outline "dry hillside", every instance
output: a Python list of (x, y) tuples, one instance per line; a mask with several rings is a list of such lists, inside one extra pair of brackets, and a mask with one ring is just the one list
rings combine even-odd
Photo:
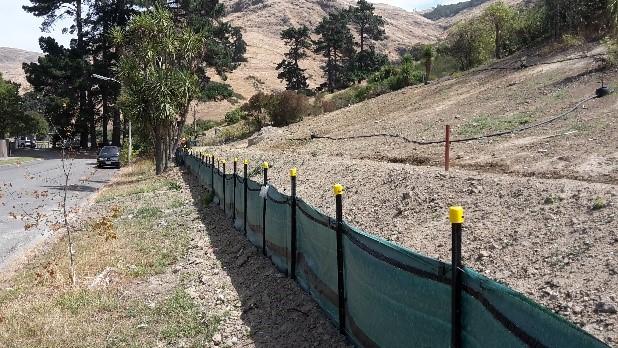
[(28, 86), (24, 73), (22, 69), (22, 64), (36, 61), (40, 55), (39, 53), (12, 48), (0, 47), (0, 72), (4, 78), (21, 84), (23, 87)]
[[(276, 65), (283, 59), (283, 55), (287, 50), (279, 36), (281, 31), (291, 25), (297, 26), (304, 25), (314, 28), (324, 16), (333, 9), (347, 7), (356, 2), (351, 0), (240, 0), (223, 0), (228, 12), (226, 19), (243, 28), (243, 35), (248, 45), (247, 62), (229, 76), (228, 82), (239, 93), (247, 99), (259, 91), (271, 91), (285, 87), (277, 78)], [(391, 58), (398, 58), (397, 49), (408, 47), (420, 42), (431, 42), (441, 37), (443, 30), (433, 22), (416, 13), (391, 6), (376, 4), (376, 12), (385, 19), (388, 39), (377, 46), (383, 52), (388, 53)], [(320, 68), (322, 61), (319, 57), (314, 56), (301, 63), (310, 77), (310, 84), (313, 88), (323, 82), (323, 74)], [(200, 106), (199, 118), (220, 119), (224, 113), (232, 107), (228, 102), (212, 103)]]
[[(615, 130), (618, 120), (618, 95), (581, 102), (593, 95), (602, 77), (616, 89), (618, 85), (618, 71), (601, 71), (593, 58), (556, 62), (589, 54), (601, 54), (604, 48), (592, 45), (587, 51), (573, 50), (557, 53), (532, 54), (526, 58), (531, 67), (472, 71), (457, 79), (445, 79), (426, 86), (412, 87), (376, 98), (332, 113), (306, 119), (289, 127), (264, 131), (263, 140), (250, 147), (247, 140), (207, 149), (219, 156), (249, 158), (255, 164), (267, 159), (272, 165), (272, 183), (284, 190), (289, 187), (288, 168), (299, 167), (299, 195), (330, 214), (334, 213), (330, 186), (337, 181), (346, 187), (345, 218), (365, 230), (428, 255), (446, 260), (450, 257), (450, 238), (447, 214), (449, 205), (461, 204), (466, 208), (465, 263), (487, 275), (527, 294), (611, 345), (618, 344), (618, 261), (616, 257), (618, 235), (613, 227), (618, 221), (618, 134)], [(451, 153), (453, 170), (447, 174), (442, 168), (443, 144), (422, 146), (394, 137), (357, 137), (378, 134), (386, 134), (422, 141), (443, 139), (445, 124), (451, 124), (453, 137), (457, 139), (543, 122), (572, 109), (574, 111), (538, 127), (504, 136), (453, 144)], [(516, 56), (496, 63), (494, 67), (517, 67), (520, 57)], [(342, 140), (319, 139), (315, 136), (329, 137)]]
[(475, 17), (478, 17), (487, 7), (496, 2), (501, 1), (511, 6), (524, 5), (529, 5), (534, 3), (539, 0), (490, 0), (480, 5), (472, 7), (461, 12), (453, 16), (445, 18), (440, 19), (435, 22), (440, 25), (444, 28), (447, 29), (458, 22), (462, 20), (468, 20)]

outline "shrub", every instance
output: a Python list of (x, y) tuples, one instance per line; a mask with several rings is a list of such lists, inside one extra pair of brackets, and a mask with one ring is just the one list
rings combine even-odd
[(230, 111), (225, 114), (225, 122), (229, 125), (235, 124), (242, 120), (246, 120), (248, 116), (247, 113), (239, 108), (237, 108), (231, 111)]
[(293, 91), (285, 91), (276, 93), (270, 96), (270, 100), (267, 104), (267, 111), (273, 126), (278, 127), (285, 126), (300, 121), (304, 117), (310, 114), (311, 108), (308, 97), (302, 94), (297, 93)]

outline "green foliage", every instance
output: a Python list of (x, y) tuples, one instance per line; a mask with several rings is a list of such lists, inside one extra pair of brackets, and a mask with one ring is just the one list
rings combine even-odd
[(23, 135), (35, 135), (39, 137), (48, 135), (49, 130), (49, 126), (47, 121), (40, 112), (34, 109), (30, 108), (30, 103), (26, 103), (27, 99), (19, 94), (19, 85), (3, 79), (0, 73), (0, 139), (8, 135), (16, 136)]
[(596, 197), (594, 201), (592, 206), (592, 210), (600, 210), (607, 207), (608, 205), (607, 201), (604, 198), (600, 197)]
[(248, 116), (246, 112), (239, 108), (233, 109), (235, 110), (230, 111), (225, 114), (225, 120), (226, 124), (230, 125), (235, 124), (241, 121), (242, 120), (246, 120)]
[(284, 91), (282, 92), (276, 92), (272, 94), (265, 94), (261, 92), (255, 95), (237, 111), (238, 119), (246, 119), (250, 125), (250, 128), (261, 129), (268, 119), (273, 126), (278, 127), (285, 126), (298, 121), (312, 112), (312, 108), (306, 95), (292, 91)]
[(509, 41), (513, 36), (517, 14), (515, 10), (501, 1), (499, 1), (492, 4), (485, 9), (483, 16), (489, 23), (493, 29), (495, 57), (499, 59), (502, 58), (502, 53), (508, 50)]
[(310, 111), (310, 104), (307, 96), (291, 91), (285, 91), (283, 92), (278, 92), (271, 95), (267, 107), (267, 112), (273, 126), (278, 127), (285, 126), (300, 121), (304, 117), (308, 115)]
[(598, 38), (615, 27), (618, 13), (618, 6), (615, 0), (543, 0), (543, 4), (546, 16), (545, 20), (547, 31), (554, 39), (559, 39), (565, 34), (577, 34), (589, 38)]
[(243, 97), (235, 93), (229, 84), (222, 83), (214, 81), (209, 81), (206, 85), (202, 90), (200, 97), (199, 96), (200, 101), (207, 102), (211, 101), (234, 100)]
[(525, 114), (515, 114), (507, 117), (493, 117), (485, 115), (477, 117), (462, 125), (459, 130), (459, 134), (463, 136), (478, 136), (483, 135), (489, 132), (505, 131), (515, 129), (530, 123), (533, 119), (532, 116)]
[(474, 19), (472, 20), (464, 21), (457, 24), (450, 30), (446, 39), (449, 46), (450, 54), (459, 62), (461, 70), (466, 70), (484, 63), (488, 61), (494, 52), (495, 44), (495, 35), (489, 23), (483, 19)]
[(314, 42), (314, 49), (315, 53), (320, 54), (327, 60), (323, 68), (327, 81), (321, 86), (331, 92), (349, 86), (353, 78), (349, 67), (355, 54), (354, 47), (354, 38), (348, 26), (349, 22), (349, 17), (347, 11), (339, 11), (331, 13), (320, 22), (313, 32), (320, 37)]
[(490, 0), (471, 0), (469, 1), (464, 1), (453, 4), (443, 5), (438, 5), (431, 11), (422, 15), (425, 17), (432, 20), (437, 20), (442, 18), (446, 18), (454, 16), (463, 11), (469, 8), (476, 7)]
[(372, 73), (378, 70), (388, 62), (386, 56), (375, 51), (375, 42), (385, 40), (386, 36), (384, 28), (385, 23), (383, 18), (375, 14), (375, 6), (365, 0), (358, 0), (356, 6), (349, 8), (350, 17), (350, 21), (358, 36), (359, 40), (355, 45), (359, 48), (359, 52), (355, 54), (352, 64), (352, 74), (355, 80), (364, 80)]
[(220, 122), (210, 120), (206, 120), (198, 119), (190, 126), (185, 127), (183, 134), (183, 138), (195, 138), (200, 135), (209, 130), (220, 125)]
[(307, 57), (307, 50), (311, 48), (310, 29), (306, 26), (302, 26), (298, 28), (291, 27), (286, 29), (281, 32), (281, 38), (290, 49), (285, 55), (285, 59), (278, 64), (276, 69), (280, 71), (278, 78), (286, 81), (286, 89), (290, 90), (299, 91), (308, 89), (307, 77), (305, 75), (305, 69), (300, 68), (299, 61)]
[(124, 30), (115, 30), (114, 35), (116, 43), (123, 46), (124, 53), (120, 61), (119, 69), (123, 84), (121, 103), (124, 113), (146, 134), (150, 135), (154, 146), (157, 175), (162, 173), (166, 166), (165, 162), (168, 156), (170, 136), (177, 123), (177, 118), (186, 111), (191, 101), (200, 95), (199, 77), (193, 68), (200, 59), (205, 39), (184, 26), (174, 22), (170, 11), (157, 8), (135, 17)]

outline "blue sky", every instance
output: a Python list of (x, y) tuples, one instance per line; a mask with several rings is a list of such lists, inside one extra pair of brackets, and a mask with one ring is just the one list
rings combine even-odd
[[(62, 28), (72, 25), (70, 19), (64, 20), (56, 24), (51, 33), (43, 33), (39, 30), (42, 19), (35, 17), (23, 11), (21, 6), (29, 4), (29, 0), (0, 0), (0, 34), (0, 47), (11, 47), (40, 52), (38, 44), (38, 38), (43, 35), (47, 35), (55, 37), (61, 44), (68, 45), (72, 35), (63, 35), (61, 32)], [(368, 0), (377, 3), (385, 3), (407, 9), (407, 10), (424, 9), (436, 6), (437, 4), (456, 3), (464, 0)]]

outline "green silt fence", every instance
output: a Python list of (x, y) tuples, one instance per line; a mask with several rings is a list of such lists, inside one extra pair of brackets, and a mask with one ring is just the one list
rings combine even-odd
[[(449, 264), (424, 256), (343, 223), (342, 227), (343, 271), (345, 324), (341, 329), (355, 345), (362, 347), (451, 347), (451, 268)], [(290, 197), (269, 186), (265, 197), (259, 195), (263, 184), (247, 180), (247, 239), (262, 251), (265, 225), (266, 254), (280, 271), (295, 277), (299, 285), (312, 296), (335, 325), (339, 326), (338, 273), (336, 228), (338, 222), (298, 198), (295, 208)], [(465, 267), (462, 273), (462, 347), (558, 347), (562, 348), (607, 347), (605, 344), (542, 306), (514, 291)], [(244, 181), (240, 170), (237, 177), (227, 174), (225, 191), (226, 215), (230, 218), (235, 210), (234, 227), (244, 233)], [(223, 176), (215, 167), (214, 189), (210, 177), (212, 168), (193, 155), (186, 153), (180, 153), (188, 170), (197, 176), (202, 184), (214, 190), (219, 202), (223, 202)], [(291, 275), (292, 231), (291, 221), (292, 209), (296, 210), (296, 255), (295, 274)]]

